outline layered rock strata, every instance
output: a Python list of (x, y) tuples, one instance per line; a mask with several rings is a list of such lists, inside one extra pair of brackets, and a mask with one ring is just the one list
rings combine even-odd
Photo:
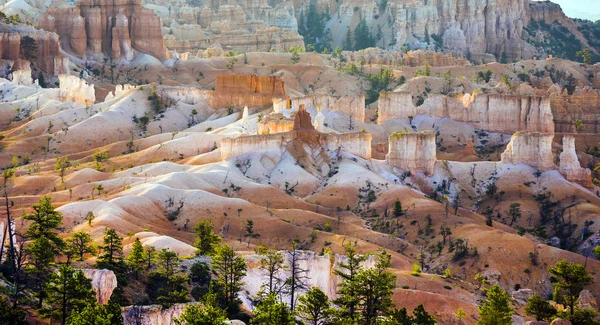
[(541, 171), (556, 169), (553, 160), (552, 143), (555, 134), (546, 134), (535, 132), (517, 132), (512, 137), (504, 153), (501, 154), (501, 162), (515, 165), (523, 163)]
[[(10, 25), (0, 24), (0, 59), (9, 60), (14, 61), (13, 70), (27, 70), (31, 69), (29, 59), (35, 57), (36, 59), (32, 67), (37, 67), (47, 74), (56, 75), (69, 73), (69, 69), (68, 65), (69, 61), (68, 57), (62, 54), (59, 39), (59, 35), (55, 33), (37, 30), (28, 25)], [(36, 48), (29, 53), (25, 53), (21, 46), (24, 38), (31, 37), (35, 42)]]
[(592, 181), (591, 170), (581, 167), (576, 153), (575, 140), (574, 136), (570, 135), (566, 135), (563, 139), (563, 150), (560, 156), (560, 164), (559, 171), (568, 181), (577, 183), (585, 187), (590, 188), (592, 187)]
[(122, 315), (125, 324), (146, 325), (169, 325), (174, 324), (175, 319), (179, 318), (184, 312), (186, 307), (192, 305), (199, 303), (190, 303), (188, 304), (176, 304), (168, 308), (164, 308), (159, 305), (139, 306), (130, 306), (122, 308)]
[(204, 93), (206, 102), (213, 108), (234, 107), (242, 108), (246, 106), (251, 107), (261, 107), (273, 105), (274, 101), (279, 101), (284, 102), (288, 99), (285, 93), (285, 83), (280, 77), (268, 76), (246, 75), (229, 74), (225, 75), (217, 75), (215, 91), (207, 91)]
[(416, 133), (398, 132), (391, 134), (389, 138), (389, 149), (386, 158), (387, 163), (402, 170), (409, 171), (413, 174), (420, 172), (430, 176), (433, 175), (436, 161), (436, 137), (434, 133), (430, 131), (425, 131)]
[(117, 60), (123, 57), (128, 60), (133, 59), (134, 50), (151, 55), (161, 60), (167, 58), (167, 52), (164, 46), (161, 28), (162, 23), (152, 10), (142, 8), (140, 0), (120, 0), (116, 1), (102, 0), (82, 0), (77, 2), (76, 7), (69, 7), (49, 8), (45, 14), (40, 18), (39, 27), (45, 30), (55, 32), (60, 35), (63, 47), (81, 58), (89, 54), (107, 54), (110, 58)]
[(221, 156), (223, 161), (235, 156), (248, 154), (256, 152), (275, 151), (282, 153), (287, 150), (289, 143), (304, 143), (314, 147), (320, 147), (327, 151), (332, 152), (339, 150), (367, 159), (371, 159), (371, 145), (372, 135), (366, 132), (341, 134), (327, 134), (321, 133), (315, 130), (309, 115), (302, 106), (295, 116), (293, 130), (289, 132), (274, 134), (262, 135), (244, 136), (236, 138), (226, 138), (221, 141)]
[(447, 117), (454, 120), (471, 124), (477, 128), (497, 133), (512, 134), (519, 131), (526, 131), (546, 133), (554, 133), (554, 122), (549, 99), (544, 97), (528, 96), (496, 95), (472, 95), (468, 94), (454, 98), (443, 96), (436, 96), (429, 98), (420, 106), (414, 106), (412, 95), (408, 92), (391, 92), (389, 93), (381, 93), (379, 100), (378, 123), (382, 124), (391, 119), (402, 119), (406, 120), (417, 115), (426, 115), (436, 118), (442, 118)]
[(320, 96), (311, 96), (292, 99), (292, 103), (291, 105), (292, 111), (298, 111), (299, 107), (303, 105), (307, 108), (312, 107), (318, 110), (326, 109), (330, 111), (338, 111), (350, 116), (354, 119), (364, 123), (365, 117), (365, 96), (344, 96), (339, 98), (335, 98), (327, 95), (322, 95)]
[(577, 132), (582, 133), (600, 133), (600, 91), (588, 88), (576, 90), (572, 95), (558, 92), (558, 94), (555, 93), (550, 96), (550, 102), (556, 125), (557, 132), (569, 133), (574, 132), (574, 121), (580, 119), (583, 123), (583, 128)]

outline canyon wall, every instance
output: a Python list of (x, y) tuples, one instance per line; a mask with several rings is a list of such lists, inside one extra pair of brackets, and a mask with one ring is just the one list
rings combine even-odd
[(574, 135), (566, 135), (563, 139), (563, 150), (560, 156), (560, 164), (559, 171), (568, 181), (577, 183), (585, 187), (590, 188), (592, 187), (592, 181), (591, 170), (581, 167), (576, 151)]
[(447, 117), (454, 120), (471, 124), (477, 128), (497, 133), (512, 134), (519, 131), (526, 131), (546, 133), (554, 133), (554, 124), (549, 98), (530, 96), (494, 95), (472, 95), (468, 94), (454, 98), (440, 95), (428, 98), (421, 106), (414, 106), (412, 95), (408, 92), (392, 92), (390, 93), (381, 93), (378, 106), (378, 123), (382, 124), (391, 119), (401, 119), (408, 120), (410, 116), (427, 115), (436, 118), (442, 118)]
[(285, 82), (280, 77), (272, 76), (243, 75), (235, 74), (222, 74), (216, 76), (216, 86), (214, 91), (204, 91), (204, 98), (209, 106), (217, 109), (227, 107), (258, 107), (271, 106), (275, 102), (284, 102), (288, 98), (285, 94)]
[(82, 269), (82, 271), (87, 278), (91, 279), (92, 283), (92, 287), (96, 293), (98, 303), (105, 304), (109, 301), (113, 291), (117, 286), (117, 279), (113, 271), (108, 270), (104, 269), (103, 270), (93, 269)]
[(273, 76), (244, 75), (236, 74), (220, 74), (216, 76), (216, 84), (215, 91), (220, 92), (243, 93), (253, 93), (276, 96), (282, 96), (286, 95), (285, 90), (285, 83), (281, 77)]
[[(52, 75), (65, 74), (69, 73), (68, 65), (69, 61), (68, 57), (62, 54), (59, 40), (59, 36), (55, 33), (37, 30), (33, 29), (31, 26), (23, 25), (10, 25), (0, 24), (0, 59), (15, 61), (13, 68), (27, 70), (31, 69), (30, 64), (40, 69), (44, 72)], [(31, 37), (35, 42), (37, 48), (27, 55), (21, 48), (22, 40), (26, 37)], [(28, 56), (37, 58), (33, 63), (28, 62)]]
[(410, 171), (413, 175), (420, 171), (430, 176), (433, 175), (436, 161), (436, 136), (432, 131), (412, 133), (404, 132), (397, 132), (390, 135), (389, 140), (389, 149), (386, 158), (387, 163), (392, 166), (403, 170)]
[(470, 62), (463, 58), (455, 57), (451, 54), (445, 54), (437, 52), (431, 51), (424, 51), (421, 50), (417, 51), (410, 51), (407, 53), (402, 54), (402, 63), (407, 66), (416, 67), (422, 66), (426, 63), (433, 67), (465, 66), (469, 66)]
[(99, 0), (82, 0), (77, 2), (76, 7), (55, 7), (49, 8), (39, 21), (39, 28), (49, 31), (55, 32), (60, 35), (63, 47), (79, 57), (85, 57), (89, 54), (106, 54), (111, 58), (115, 60), (122, 58), (133, 60), (134, 50), (151, 55), (161, 60), (167, 58), (167, 52), (164, 46), (161, 28), (162, 23), (152, 10), (142, 8), (140, 0), (121, 0), (117, 1)]
[(311, 96), (296, 98), (292, 99), (291, 108), (292, 106), (292, 111), (297, 111), (302, 104), (306, 107), (314, 107), (318, 111), (322, 109), (326, 109), (330, 111), (338, 111), (352, 117), (360, 122), (364, 122), (365, 118), (365, 96), (345, 96), (337, 98), (326, 95), (322, 95), (318, 96)]
[(580, 119), (583, 123), (583, 129), (578, 133), (600, 133), (600, 91), (588, 88), (576, 90), (572, 95), (564, 94), (560, 93), (551, 95), (550, 102), (556, 125), (556, 132), (570, 133), (575, 131), (574, 121)]
[(536, 132), (517, 132), (512, 137), (504, 153), (501, 154), (501, 162), (515, 165), (523, 163), (541, 171), (556, 169), (553, 161), (552, 142), (555, 134), (544, 134)]

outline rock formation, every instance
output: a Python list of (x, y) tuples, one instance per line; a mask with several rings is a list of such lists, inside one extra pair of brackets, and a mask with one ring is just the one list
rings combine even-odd
[(422, 66), (426, 63), (434, 67), (464, 66), (470, 65), (469, 61), (463, 58), (457, 58), (450, 54), (445, 54), (437, 52), (431, 51), (424, 51), (421, 50), (417, 51), (410, 51), (402, 55), (403, 60), (403, 64), (408, 66), (415, 67)]
[(117, 279), (113, 271), (108, 270), (104, 269), (103, 270), (93, 269), (82, 269), (82, 271), (87, 278), (91, 279), (93, 288), (96, 292), (98, 304), (99, 303), (103, 304), (108, 303), (113, 291), (117, 286)]
[(548, 91), (551, 92), (550, 102), (556, 125), (557, 132), (569, 133), (574, 132), (574, 121), (578, 119), (583, 121), (583, 129), (577, 132), (581, 133), (593, 133), (595, 134), (600, 132), (600, 91), (588, 88), (580, 89), (576, 90), (572, 95), (557, 93), (552, 90), (557, 87), (553, 87)]
[(414, 106), (412, 95), (408, 92), (381, 93), (379, 100), (378, 123), (382, 124), (391, 119), (401, 119), (408, 120), (410, 116), (427, 115), (436, 118), (447, 117), (454, 120), (471, 124), (477, 128), (497, 133), (512, 134), (519, 131), (526, 131), (546, 133), (554, 133), (554, 123), (549, 100), (545, 97), (501, 95), (472, 95), (468, 94), (452, 98), (440, 95), (428, 98), (421, 106)]
[(320, 96), (312, 96), (296, 98), (292, 99), (292, 111), (298, 111), (299, 107), (303, 105), (307, 108), (312, 107), (318, 110), (326, 109), (330, 111), (338, 111), (350, 116), (357, 121), (364, 122), (365, 116), (365, 96), (344, 96), (339, 98), (335, 98), (327, 95), (322, 95)]
[(555, 134), (545, 134), (534, 132), (517, 132), (512, 137), (504, 153), (502, 153), (501, 158), (502, 163), (507, 163), (516, 165), (522, 163), (542, 171), (557, 169), (553, 162), (552, 143)]
[(560, 164), (559, 171), (568, 181), (577, 183), (588, 188), (592, 187), (592, 181), (591, 170), (581, 167), (576, 153), (575, 140), (574, 136), (570, 135), (565, 135), (563, 139), (563, 150), (560, 156)]
[(176, 304), (169, 308), (165, 309), (159, 305), (141, 306), (130, 306), (122, 308), (122, 313), (124, 324), (149, 325), (169, 325), (174, 324), (174, 320), (182, 315), (186, 307), (193, 304), (199, 304), (197, 303), (190, 303), (188, 304)]
[(167, 57), (166, 49), (163, 44), (163, 37), (161, 29), (161, 21), (152, 10), (146, 9), (141, 6), (141, 0), (122, 0), (118, 1), (98, 0), (83, 0), (77, 2), (76, 7), (67, 7), (49, 8), (45, 14), (40, 18), (39, 27), (45, 30), (55, 32), (60, 35), (63, 47), (80, 57), (104, 53), (114, 60), (118, 60), (122, 57), (128, 60), (133, 60), (133, 49), (151, 55), (161, 60)]
[(386, 159), (387, 163), (392, 166), (415, 174), (420, 171), (429, 176), (433, 175), (436, 161), (436, 137), (434, 133), (429, 131), (415, 133), (403, 132), (397, 132), (390, 135), (389, 140), (389, 150)]
[(91, 105), (95, 103), (95, 93), (94, 86), (88, 83), (84, 80), (72, 75), (59, 75), (59, 97), (61, 101), (69, 101), (78, 103), (86, 105)]
[[(18, 70), (27, 70), (37, 67), (47, 74), (56, 75), (69, 73), (68, 65), (69, 61), (68, 57), (62, 54), (59, 40), (59, 36), (55, 33), (37, 30), (27, 25), (12, 25), (0, 24), (0, 59), (9, 60), (14, 61), (13, 69)], [(31, 37), (35, 42), (37, 48), (30, 53), (26, 54), (21, 48), (21, 43), (24, 37)], [(33, 67), (30, 67), (29, 57), (26, 56), (35, 57)]]
[(270, 106), (276, 101), (284, 101), (288, 99), (285, 93), (285, 83), (280, 77), (270, 76), (226, 74), (222, 75), (217, 75), (215, 91), (205, 91), (205, 100), (212, 108), (237, 107), (242, 108), (246, 106), (251, 107), (257, 107)]
[(371, 145), (372, 135), (365, 132), (341, 134), (324, 134), (315, 130), (311, 120), (310, 114), (302, 106), (295, 116), (293, 130), (289, 132), (274, 134), (246, 136), (235, 138), (226, 138), (221, 141), (221, 157), (223, 161), (234, 156), (243, 155), (255, 152), (276, 151), (281, 153), (288, 149), (288, 144), (295, 142), (305, 143), (314, 147), (320, 147), (331, 152), (338, 150), (344, 151), (366, 159), (371, 159)]

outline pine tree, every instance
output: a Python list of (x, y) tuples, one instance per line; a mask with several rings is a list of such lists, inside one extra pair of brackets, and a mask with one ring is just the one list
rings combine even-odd
[(70, 167), (71, 167), (71, 163), (67, 156), (63, 157), (56, 158), (56, 163), (54, 169), (58, 171), (61, 178), (61, 183), (64, 183), (64, 174), (66, 170)]
[(251, 324), (264, 325), (295, 325), (293, 313), (288, 310), (285, 303), (281, 302), (275, 294), (269, 294), (266, 298), (261, 300), (254, 311), (254, 317)]
[(72, 313), (67, 321), (66, 325), (120, 325), (124, 324), (121, 309), (119, 305), (113, 302), (109, 302), (108, 304), (89, 304), (80, 312), (76, 313)]
[(404, 214), (404, 211), (402, 207), (401, 201), (398, 199), (394, 202), (393, 209), (393, 213), (394, 217), (398, 218)]
[(194, 243), (194, 247), (198, 249), (197, 255), (209, 256), (214, 254), (216, 248), (222, 240), (218, 235), (213, 232), (214, 228), (213, 224), (211, 220), (205, 220), (200, 222), (193, 228), (196, 233), (197, 237)]
[(159, 303), (164, 307), (168, 307), (176, 303), (183, 303), (189, 301), (188, 292), (186, 285), (189, 280), (187, 275), (181, 273), (178, 268), (180, 261), (176, 253), (168, 249), (164, 249), (159, 252), (157, 259), (157, 270), (150, 273), (147, 288), (149, 295), (153, 300)]
[(43, 290), (45, 285), (48, 281), (52, 273), (52, 269), (55, 262), (55, 253), (50, 249), (47, 248), (52, 246), (50, 242), (45, 236), (41, 236), (29, 244), (26, 249), (27, 253), (29, 256), (29, 263), (25, 271), (31, 281), (30, 282), (31, 289), (33, 289), (35, 293), (34, 295), (38, 298), (38, 304), (37, 308), (41, 308), (44, 300), (46, 296), (46, 292)]
[(356, 27), (354, 31), (354, 39), (355, 41), (354, 50), (360, 50), (374, 46), (373, 45), (373, 40), (370, 33), (369, 28), (365, 20), (363, 18)]
[(557, 313), (557, 310), (546, 300), (542, 298), (536, 294), (532, 297), (528, 299), (528, 303), (526, 307), (525, 306), (525, 311), (527, 314), (535, 317), (537, 321), (552, 321)]
[(305, 295), (299, 298), (299, 303), (297, 310), (299, 317), (305, 321), (305, 324), (320, 325), (329, 323), (333, 315), (333, 311), (327, 296), (322, 290), (317, 287), (314, 287), (307, 291)]
[(45, 286), (45, 290), (47, 297), (47, 303), (40, 311), (41, 317), (50, 318), (59, 321), (64, 325), (68, 317), (73, 313), (79, 313), (89, 305), (94, 305), (96, 302), (96, 295), (92, 288), (91, 280), (85, 277), (82, 271), (75, 271), (70, 265), (61, 264), (56, 273), (51, 274), (49, 282)]
[(206, 304), (202, 307), (197, 305), (191, 305), (186, 307), (184, 313), (178, 318), (173, 321), (177, 325), (216, 325), (227, 324), (225, 323), (227, 320), (224, 311), (218, 307), (211, 304)]
[(589, 275), (583, 265), (576, 263), (570, 263), (563, 259), (558, 261), (554, 267), (550, 267), (549, 271), (552, 276), (559, 280), (552, 283), (554, 290), (553, 296), (555, 301), (564, 302), (569, 309), (569, 312), (572, 317), (576, 311), (576, 303), (579, 295), (586, 285), (593, 281), (593, 276)]
[(246, 228), (246, 232), (245, 237), (248, 238), (248, 247), (250, 244), (250, 240), (256, 238), (260, 237), (260, 234), (254, 232), (254, 222), (251, 220), (247, 220)]
[(511, 298), (508, 293), (500, 288), (499, 285), (495, 285), (488, 289), (485, 289), (487, 298), (483, 305), (479, 307), (479, 312), (480, 318), (476, 325), (512, 325), (512, 321), (513, 309), (510, 305)]
[(127, 258), (127, 261), (129, 266), (135, 274), (135, 278), (138, 279), (139, 277), (139, 272), (143, 270), (146, 265), (146, 257), (144, 253), (144, 249), (141, 242), (139, 238), (136, 238), (132, 246), (132, 248)]
[(347, 259), (347, 263), (340, 263), (334, 274), (338, 276), (342, 279), (337, 292), (339, 296), (338, 298), (334, 300), (334, 303), (342, 308), (341, 313), (341, 317), (348, 318), (352, 320), (356, 320), (356, 309), (359, 302), (356, 291), (357, 291), (357, 276), (361, 268), (361, 264), (368, 258), (365, 256), (358, 255), (356, 251), (357, 244), (355, 241), (354, 243), (345, 245), (345, 255)]
[(122, 238), (118, 236), (118, 235), (115, 229), (107, 228), (104, 235), (103, 240), (103, 244), (100, 248), (103, 253), (99, 256), (98, 263), (105, 263), (109, 265), (113, 265), (123, 262), (123, 251)]
[(236, 255), (232, 248), (227, 245), (222, 245), (217, 248), (214, 255), (212, 257), (212, 262), (211, 266), (216, 278), (215, 281), (222, 289), (224, 294), (225, 304), (229, 314), (233, 313), (236, 308), (239, 308), (239, 301), (236, 294), (240, 291), (243, 284), (242, 280), (246, 273), (247, 267), (242, 257)]
[(25, 214), (22, 219), (32, 221), (26, 232), (27, 237), (31, 240), (37, 239), (43, 236), (49, 240), (51, 245), (48, 248), (53, 250), (57, 254), (64, 246), (64, 242), (60, 237), (57, 232), (60, 228), (63, 218), (62, 214), (54, 209), (51, 202), (51, 198), (49, 196), (45, 196), (40, 199), (39, 203), (32, 207), (34, 211), (33, 213)]
[(306, 289), (306, 282), (308, 270), (301, 267), (299, 262), (306, 259), (300, 249), (301, 248), (298, 239), (292, 240), (292, 246), (289, 252), (289, 257), (290, 277), (286, 281), (286, 286), (287, 292), (290, 297), (290, 302), (289, 306), (291, 311), (295, 310), (296, 301), (297, 297), (297, 291), (300, 289)]
[(96, 249), (93, 245), (93, 240), (89, 234), (84, 231), (79, 231), (71, 234), (71, 237), (67, 241), (67, 248), (69, 255), (73, 256), (77, 256), (79, 261), (83, 261), (85, 254), (95, 255)]
[(0, 325), (28, 325), (26, 318), (27, 314), (24, 310), (10, 306), (8, 302), (0, 295)]
[(360, 312), (362, 320), (365, 324), (375, 324), (379, 317), (386, 314), (394, 304), (391, 298), (395, 286), (396, 276), (387, 270), (391, 265), (391, 256), (383, 249), (376, 257), (377, 262), (374, 268), (360, 270), (357, 275), (355, 280), (356, 286), (355, 292), (359, 302), (357, 310)]

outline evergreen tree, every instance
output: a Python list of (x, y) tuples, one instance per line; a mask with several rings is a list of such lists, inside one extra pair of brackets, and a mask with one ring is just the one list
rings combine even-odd
[(423, 305), (420, 305), (413, 310), (413, 316), (409, 316), (406, 309), (404, 308), (390, 312), (388, 319), (384, 324), (389, 325), (436, 325), (437, 323), (434, 317), (428, 313), (425, 309)]
[(45, 236), (41, 236), (29, 244), (26, 249), (27, 253), (29, 256), (29, 263), (25, 271), (30, 281), (28, 286), (35, 292), (34, 294), (38, 299), (38, 304), (37, 308), (42, 308), (43, 301), (46, 296), (46, 292), (43, 290), (51, 275), (55, 260), (55, 253), (50, 249), (47, 248), (52, 246), (50, 242)]
[(347, 259), (347, 263), (340, 263), (338, 268), (333, 273), (342, 279), (338, 287), (338, 298), (334, 300), (335, 304), (341, 307), (341, 318), (348, 318), (352, 321), (356, 319), (356, 312), (359, 301), (357, 294), (357, 278), (358, 274), (361, 269), (361, 263), (365, 261), (367, 257), (365, 256), (358, 255), (356, 251), (357, 244), (355, 241), (354, 243), (345, 245), (345, 255)]
[(61, 213), (55, 210), (52, 205), (50, 196), (45, 196), (40, 199), (39, 203), (32, 207), (34, 211), (33, 213), (25, 214), (22, 219), (32, 221), (26, 232), (26, 236), (31, 240), (35, 240), (43, 236), (49, 240), (51, 245), (47, 248), (53, 250), (57, 255), (64, 246), (64, 242), (60, 237), (57, 232), (60, 229), (63, 217)]
[(576, 303), (579, 295), (586, 285), (593, 281), (593, 276), (589, 275), (583, 265), (576, 263), (570, 263), (563, 259), (557, 262), (555, 266), (548, 269), (550, 273), (557, 281), (552, 283), (554, 290), (553, 295), (555, 300), (563, 303), (569, 308), (569, 312), (571, 316), (575, 315), (576, 309)]
[(45, 318), (51, 318), (58, 321), (64, 325), (69, 317), (72, 313), (79, 313), (89, 305), (94, 305), (96, 302), (96, 295), (92, 288), (91, 280), (85, 277), (82, 271), (75, 271), (70, 265), (62, 264), (59, 267), (57, 272), (50, 275), (50, 279), (45, 288), (47, 299), (47, 303), (40, 311), (40, 315)]
[(66, 325), (120, 325), (124, 324), (120, 305), (110, 301), (108, 304), (88, 304), (81, 312), (73, 313), (71, 315), (67, 321)]
[(92, 255), (96, 253), (96, 249), (93, 245), (93, 240), (89, 234), (84, 231), (79, 231), (71, 234), (70, 238), (67, 241), (67, 248), (69, 256), (77, 256), (79, 261), (84, 261), (84, 254), (90, 254)]
[(184, 313), (178, 318), (173, 321), (177, 325), (215, 325), (226, 324), (227, 319), (223, 310), (212, 304), (206, 304), (202, 307), (197, 305), (191, 305), (186, 307)]
[(132, 248), (127, 258), (127, 262), (129, 266), (134, 273), (136, 279), (140, 278), (139, 277), (139, 272), (145, 268), (146, 264), (146, 257), (144, 253), (144, 249), (141, 242), (137, 237), (132, 246)]
[(28, 323), (26, 319), (27, 314), (24, 310), (10, 306), (8, 302), (0, 295), (0, 325), (27, 325)]
[(317, 287), (314, 287), (307, 291), (305, 295), (299, 298), (299, 303), (297, 310), (299, 317), (305, 321), (305, 324), (318, 325), (328, 324), (332, 318), (333, 312), (326, 294), (322, 290)]
[(300, 289), (306, 289), (306, 282), (308, 270), (301, 267), (299, 262), (306, 259), (303, 254), (300, 250), (300, 244), (298, 239), (292, 240), (292, 246), (289, 252), (290, 259), (289, 261), (290, 271), (290, 275), (286, 281), (286, 290), (290, 297), (290, 310), (293, 311), (295, 310), (296, 301), (297, 297), (297, 291)]
[(401, 202), (398, 198), (394, 203), (393, 208), (393, 214), (395, 218), (402, 216), (404, 213)]
[(346, 38), (343, 46), (344, 50), (348, 50), (348, 51), (353, 49), (352, 42), (352, 34), (350, 30), (348, 28)]
[(295, 325), (293, 313), (288, 310), (285, 303), (281, 302), (275, 294), (270, 294), (266, 296), (266, 298), (261, 300), (254, 311), (254, 317), (252, 320), (252, 324), (263, 325)]
[(511, 298), (508, 293), (500, 288), (499, 285), (495, 285), (490, 288), (485, 290), (487, 299), (479, 309), (480, 318), (477, 323), (477, 325), (512, 325), (512, 321), (513, 309), (510, 305)]
[(181, 273), (178, 268), (180, 262), (176, 253), (168, 249), (164, 249), (159, 252), (157, 259), (157, 270), (150, 273), (147, 288), (150, 298), (164, 306), (168, 307), (176, 303), (183, 303), (189, 301), (188, 296), (188, 292), (186, 285), (189, 280), (187, 275)]
[(254, 222), (251, 220), (247, 220), (246, 228), (246, 232), (245, 237), (248, 238), (248, 247), (250, 243), (250, 240), (256, 238), (260, 237), (260, 234), (254, 232)]
[(355, 41), (354, 50), (360, 50), (374, 46), (373, 38), (372, 38), (370, 33), (369, 28), (365, 20), (363, 18), (356, 27), (354, 31), (354, 39)]
[(537, 321), (550, 321), (554, 318), (558, 311), (546, 300), (537, 295), (535, 295), (528, 299), (528, 303), (525, 308), (525, 312), (529, 315), (535, 317)]
[(61, 178), (61, 183), (64, 183), (64, 174), (66, 170), (70, 167), (71, 167), (71, 163), (67, 156), (63, 157), (60, 157), (56, 159), (56, 163), (54, 169), (58, 171)]
[(236, 295), (240, 291), (243, 284), (242, 280), (246, 273), (247, 267), (242, 257), (236, 255), (232, 248), (227, 245), (222, 245), (217, 248), (215, 253), (212, 257), (212, 269), (216, 278), (215, 280), (218, 286), (222, 288), (224, 296), (224, 304), (229, 314), (235, 313), (239, 307), (239, 300)]
[(357, 308), (361, 315), (361, 323), (369, 325), (376, 324), (378, 317), (386, 314), (394, 304), (391, 298), (395, 286), (396, 276), (387, 270), (391, 264), (391, 256), (384, 250), (375, 256), (377, 261), (374, 268), (360, 270), (356, 277), (356, 295), (359, 301)]
[(197, 255), (209, 256), (214, 254), (216, 248), (222, 240), (218, 235), (213, 232), (214, 228), (212, 220), (205, 220), (200, 222), (193, 228), (196, 233), (197, 237), (194, 243), (194, 247), (198, 249)]
[(123, 262), (123, 251), (122, 238), (118, 236), (118, 235), (115, 229), (107, 228), (104, 235), (103, 240), (103, 244), (100, 248), (102, 252), (98, 260), (97, 264), (106, 264), (112, 266), (119, 264)]

